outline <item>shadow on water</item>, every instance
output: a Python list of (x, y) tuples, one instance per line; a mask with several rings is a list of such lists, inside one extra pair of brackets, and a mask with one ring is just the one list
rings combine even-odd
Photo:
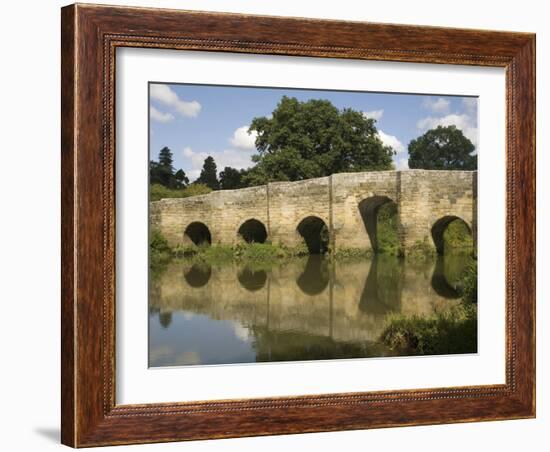
[(447, 299), (456, 299), (460, 298), (460, 285), (461, 277), (466, 269), (468, 264), (469, 258), (468, 254), (449, 254), (445, 255), (438, 255), (431, 280), (432, 287), (438, 295)]
[(403, 285), (403, 261), (397, 257), (384, 255), (375, 255), (372, 259), (371, 265), (366, 279), (359, 303), (359, 309), (365, 313), (377, 315), (382, 315), (392, 312), (399, 311), (401, 306), (401, 293)]
[(184, 272), (184, 277), (186, 281), (191, 287), (195, 288), (199, 288), (204, 286), (210, 281), (212, 270), (211, 266), (207, 264), (203, 263), (194, 263), (191, 268)]
[(267, 279), (267, 274), (265, 270), (255, 270), (246, 265), (242, 270), (238, 272), (237, 278), (242, 287), (251, 292), (257, 291), (261, 289), (265, 286)]
[(328, 260), (322, 256), (318, 255), (310, 255), (308, 258), (304, 269), (298, 277), (296, 281), (297, 284), (304, 294), (313, 296), (322, 293), (327, 288), (330, 277), (330, 272)]

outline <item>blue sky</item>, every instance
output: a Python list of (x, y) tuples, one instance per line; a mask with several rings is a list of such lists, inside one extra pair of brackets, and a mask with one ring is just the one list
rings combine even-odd
[(456, 96), (427, 95), (269, 88), (150, 83), (150, 94), (150, 158), (156, 160), (160, 149), (166, 145), (173, 151), (175, 169), (182, 168), (192, 181), (198, 177), (205, 158), (210, 155), (215, 159), (219, 172), (226, 166), (232, 166), (239, 169), (251, 166), (251, 156), (255, 153), (254, 136), (248, 135), (247, 130), (252, 118), (259, 116), (269, 116), (283, 95), (292, 96), (302, 101), (313, 99), (327, 99), (340, 109), (351, 108), (363, 112), (366, 116), (374, 118), (382, 141), (397, 150), (394, 160), (397, 169), (407, 169), (407, 147), (410, 141), (437, 125), (456, 125), (477, 146), (477, 99)]

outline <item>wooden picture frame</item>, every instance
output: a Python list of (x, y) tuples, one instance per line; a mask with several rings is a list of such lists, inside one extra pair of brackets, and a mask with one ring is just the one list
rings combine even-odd
[[(493, 420), (535, 417), (535, 34), (457, 29), (153, 9), (81, 5), (76, 4), (62, 8), (62, 417), (62, 443), (75, 447), (188, 440)], [(115, 404), (115, 96), (115, 50), (119, 47), (135, 47), (338, 58), (501, 67), (506, 69), (506, 383), (501, 385), (336, 394), (308, 396), (120, 406)]]

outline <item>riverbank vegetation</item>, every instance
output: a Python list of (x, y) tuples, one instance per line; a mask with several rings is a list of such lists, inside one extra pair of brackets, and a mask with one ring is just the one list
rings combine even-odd
[(461, 295), (461, 299), (456, 305), (449, 309), (429, 316), (406, 316), (402, 314), (389, 314), (386, 319), (386, 326), (380, 337), (380, 342), (402, 355), (422, 355), (472, 353), (477, 352), (477, 262), (473, 257), (456, 285)]
[(196, 183), (198, 184), (192, 184), (184, 188), (169, 188), (164, 186), (160, 184), (150, 184), (150, 201), (158, 201), (162, 199), (169, 198), (183, 198), (200, 195), (206, 194), (212, 191), (209, 187), (203, 184)]

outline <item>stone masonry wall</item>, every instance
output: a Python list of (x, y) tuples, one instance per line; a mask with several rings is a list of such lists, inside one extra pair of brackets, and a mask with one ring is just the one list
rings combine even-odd
[(233, 190), (216, 191), (205, 195), (178, 199), (165, 199), (150, 203), (150, 225), (160, 229), (172, 246), (188, 244), (190, 239), (184, 235), (187, 226), (193, 222), (203, 222), (211, 232), (212, 244), (235, 244), (242, 240), (238, 233), (239, 227), (248, 219), (255, 219), (263, 223), (268, 233), (268, 240), (291, 247), (301, 244), (303, 239), (297, 231), (298, 224), (307, 217), (314, 216), (323, 220), (329, 229), (333, 249), (350, 248), (372, 249), (372, 244), (367, 229), (369, 218), (381, 202), (394, 201), (398, 207), (400, 239), (404, 248), (409, 248), (417, 242), (425, 240), (433, 246), (432, 228), (441, 218), (462, 218), (471, 228), (475, 240), (477, 235), (476, 226), (477, 171), (465, 171), (406, 170), (353, 173), (341, 173), (326, 177), (294, 182), (275, 182), (264, 186)]

